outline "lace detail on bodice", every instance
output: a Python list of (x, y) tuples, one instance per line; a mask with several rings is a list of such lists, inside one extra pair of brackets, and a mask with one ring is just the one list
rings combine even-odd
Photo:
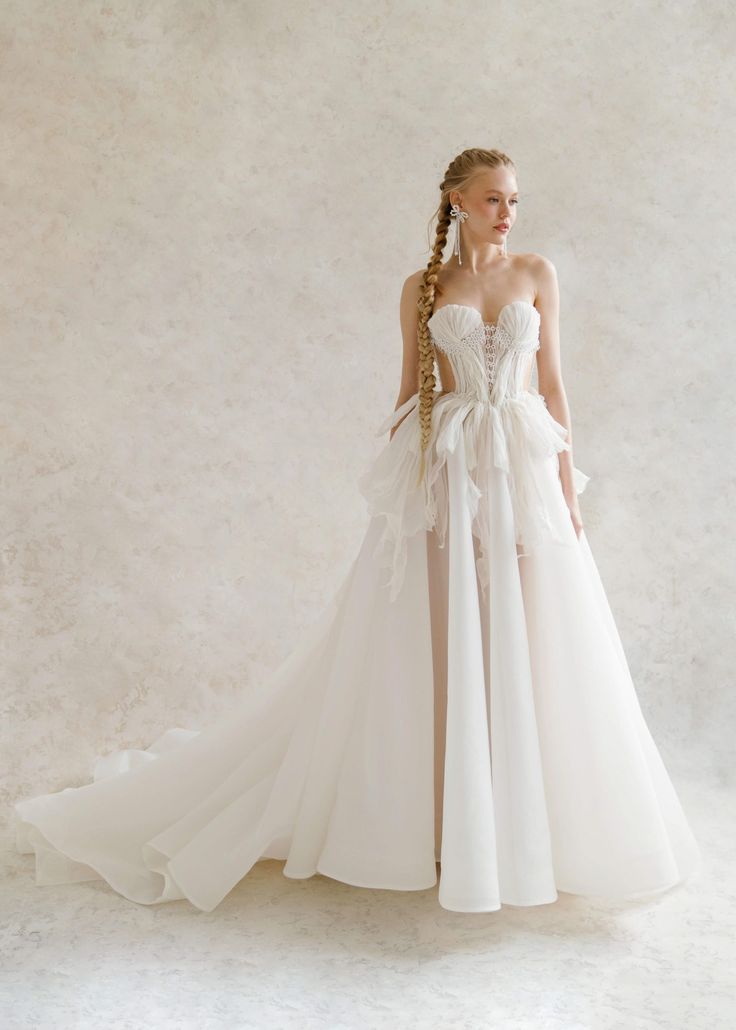
[(480, 340), (484, 349), (485, 357), (485, 364), (488, 382), (491, 386), (495, 383), (498, 363), (503, 352), (513, 344), (513, 340), (509, 333), (500, 326), (487, 323), (480, 326), (475, 330), (480, 336)]
[(539, 347), (539, 313), (533, 305), (525, 301), (514, 301), (503, 308), (496, 324), (484, 323), (480, 312), (473, 307), (453, 304), (444, 305), (429, 318), (428, 326), (435, 346), (447, 355), (451, 365), (458, 393), (467, 393), (499, 403), (505, 398), (516, 395), (523, 387), (524, 376), (531, 356)]

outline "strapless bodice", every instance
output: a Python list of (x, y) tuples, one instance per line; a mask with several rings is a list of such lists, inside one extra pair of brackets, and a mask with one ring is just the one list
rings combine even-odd
[[(574, 539), (568, 510), (559, 491), (559, 453), (571, 449), (566, 426), (556, 420), (546, 406), (546, 399), (535, 389), (522, 386), (529, 361), (539, 346), (540, 314), (530, 302), (518, 300), (503, 306), (495, 324), (485, 323), (481, 312), (469, 305), (445, 304), (431, 315), (427, 323), (437, 348), (449, 357), (456, 381), (454, 390), (433, 392), (429, 439), (422, 466), (420, 399), (419, 389), (399, 405), (378, 427), (377, 436), (397, 429), (380, 455), (361, 478), (360, 485), (372, 515), (385, 515), (382, 559), (391, 571), (391, 599), (396, 599), (403, 580), (410, 538), (420, 530), (436, 530), (441, 541), (448, 525), (451, 456), (459, 455), (460, 468), (469, 475), (462, 495), (474, 525), (486, 527), (504, 510), (501, 502), (492, 515), (490, 494), (500, 489), (498, 475), (506, 483), (516, 532), (517, 557), (526, 556), (551, 540)], [(490, 559), (484, 554), (478, 559), (478, 571), (484, 591), (490, 582)], [(575, 492), (581, 493), (589, 477), (573, 466)], [(544, 498), (551, 489), (556, 499), (551, 508)]]
[(456, 392), (490, 400), (495, 405), (523, 390), (523, 384), (530, 357), (540, 346), (539, 338), (540, 316), (533, 304), (524, 300), (516, 300), (505, 305), (500, 312), (496, 323), (485, 323), (478, 309), (469, 305), (445, 304), (429, 317), (428, 326), (433, 342), (448, 358), (454, 375)]

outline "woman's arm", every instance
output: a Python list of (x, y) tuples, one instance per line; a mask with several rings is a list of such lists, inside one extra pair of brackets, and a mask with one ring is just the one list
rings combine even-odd
[[(407, 278), (403, 285), (400, 301), (400, 324), (403, 342), (403, 355), (400, 388), (394, 410), (396, 410), (418, 391), (419, 375), (418, 320), (418, 307), (423, 271), (418, 271)], [(390, 440), (404, 419), (403, 418), (390, 430)]]
[(538, 387), (552, 416), (567, 429), (567, 440), (571, 445), (569, 450), (558, 452), (559, 472), (563, 492), (578, 537), (583, 525), (573, 478), (572, 429), (570, 412), (562, 377), (559, 329), (559, 290), (556, 269), (551, 260), (536, 254), (534, 268), (536, 288), (535, 304), (541, 316), (540, 333), (540, 348), (537, 354)]

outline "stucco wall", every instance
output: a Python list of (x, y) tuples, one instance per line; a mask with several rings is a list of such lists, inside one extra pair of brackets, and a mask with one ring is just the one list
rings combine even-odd
[(356, 478), (382, 443), (373, 432), (395, 404), (402, 361), (397, 302), (404, 277), (427, 262), (426, 228), (448, 160), (466, 146), (501, 147), (517, 162), (522, 199), (509, 250), (536, 250), (555, 262), (560, 282), (563, 371), (572, 413), (576, 464), (593, 478), (581, 500), (586, 529), (620, 628), (645, 713), (666, 760), (726, 776), (733, 711), (733, 301), (732, 149), (733, 90), (725, 88), (730, 46), (719, 5), (496, 4), (8, 3), (2, 21), (3, 190), (2, 493), (4, 801), (86, 781), (94, 755), (123, 746), (145, 746), (168, 726), (198, 727), (275, 667), (347, 573), (367, 522)]

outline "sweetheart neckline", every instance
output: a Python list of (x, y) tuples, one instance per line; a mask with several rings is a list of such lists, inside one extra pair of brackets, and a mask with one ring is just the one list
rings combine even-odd
[(479, 309), (471, 305), (451, 303), (445, 304), (435, 311), (433, 313), (428, 320), (428, 323), (443, 310), (448, 307), (463, 308), (476, 312), (479, 316), (483, 325), (490, 327), (497, 327), (505, 310), (510, 307), (516, 304), (524, 304), (532, 308), (535, 312), (539, 313), (535, 306), (530, 302), (523, 299), (518, 299), (507, 303), (500, 309), (496, 322), (485, 322)]

